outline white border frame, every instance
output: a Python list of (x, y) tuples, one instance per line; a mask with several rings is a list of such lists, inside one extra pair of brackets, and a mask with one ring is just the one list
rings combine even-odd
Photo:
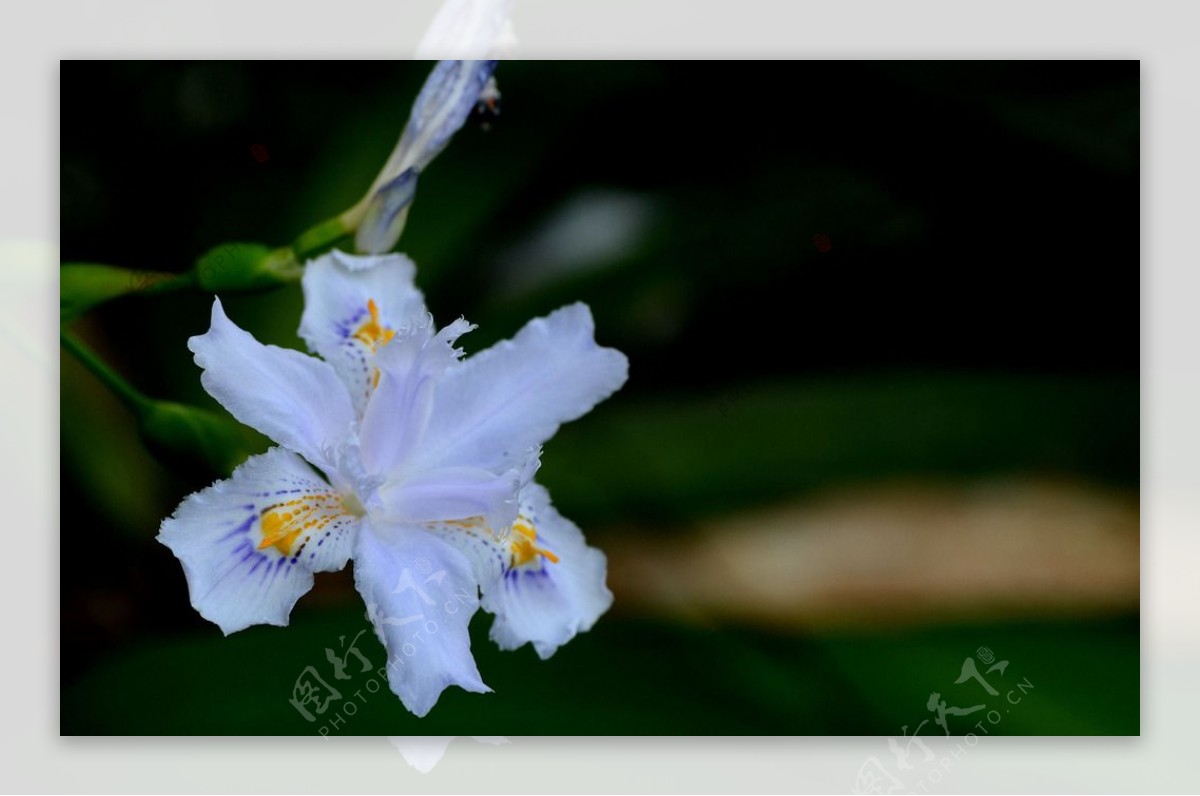
[[(0, 474), (9, 515), (0, 596), (7, 642), (0, 664), (6, 713), (0, 788), (33, 792), (408, 792), (849, 792), (863, 760), (881, 751), (881, 739), (521, 739), (496, 747), (455, 740), (441, 765), (427, 775), (410, 768), (385, 739), (64, 739), (58, 737), (58, 560), (56, 295), (58, 58), (100, 58), (392, 58), (410, 55), (437, 6), (435, 2), (340, 0), (336, 3), (224, 0), (186, 3), (114, 0), (28, 3), (6, 9), (0, 80), (6, 108), (0, 153), (6, 183), (0, 213), (0, 363), (8, 383), (0, 398)], [(1200, 707), (1200, 580), (1197, 576), (1200, 518), (1200, 383), (1196, 223), (1200, 102), (1194, 5), (1040, 0), (990, 5), (960, 2), (762, 2), (519, 0), (515, 17), (519, 57), (1141, 58), (1142, 62), (1144, 167), (1143, 374), (1143, 737), (1076, 739), (988, 738), (959, 760), (944, 781), (945, 792), (1091, 791), (1096, 792), (1194, 791), (1191, 719)], [(820, 86), (797, 86), (797, 93), (820, 92)]]

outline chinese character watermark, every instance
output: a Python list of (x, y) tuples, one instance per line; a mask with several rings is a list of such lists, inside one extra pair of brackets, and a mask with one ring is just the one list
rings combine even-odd
[[(930, 792), (930, 785), (937, 785), (953, 767), (953, 763), (961, 758), (978, 743), (980, 733), (987, 736), (1003, 719), (1003, 714), (986, 701), (975, 703), (977, 696), (953, 694), (947, 699), (938, 691), (932, 691), (926, 703), (926, 710), (934, 714), (932, 718), (923, 719), (910, 734), (907, 725), (902, 726), (902, 738), (888, 738), (889, 749), (895, 759), (895, 771), (890, 770), (876, 755), (868, 758), (858, 770), (854, 793), (887, 794), (902, 792)], [(1009, 664), (1008, 660), (996, 661), (995, 653), (987, 647), (981, 647), (975, 652), (979, 660), (987, 668), (981, 673), (975, 659), (969, 656), (964, 659), (953, 685), (958, 686), (974, 681), (988, 697), (1001, 697), (1001, 692), (992, 684), (1004, 678)], [(918, 735), (929, 722), (942, 729), (944, 736), (961, 735), (963, 739), (950, 754), (939, 758)], [(1034, 686), (1026, 676), (1003, 695), (1003, 700), (1010, 706), (1016, 706)], [(974, 724), (956, 720), (977, 714), (986, 711)], [(914, 777), (919, 777), (911, 788), (907, 783)], [(1000, 705), (1007, 714), (1013, 708)]]
[[(320, 725), (315, 730), (324, 737), (341, 730), (367, 701), (369, 696), (380, 692), (388, 682), (389, 670), (397, 672), (420, 654), (422, 650), (439, 631), (438, 619), (457, 613), (465, 607), (475, 608), (478, 597), (461, 588), (451, 592), (445, 584), (446, 570), (434, 571), (428, 559), (418, 558), (414, 563), (415, 570), (407, 567), (402, 570), (392, 593), (401, 594), (411, 590), (421, 602), (421, 612), (403, 616), (387, 615), (377, 603), (368, 603), (366, 618), (378, 627), (391, 626), (407, 628), (405, 639), (387, 663), (378, 669), (356, 645), (366, 630), (361, 630), (348, 641), (346, 636), (339, 636), (337, 647), (325, 647), (324, 652), (332, 677), (327, 681), (313, 665), (305, 667), (293, 685), (290, 703), (307, 722)], [(350, 691), (356, 684), (344, 685), (358, 678), (362, 685)], [(332, 682), (344, 684), (340, 690)]]

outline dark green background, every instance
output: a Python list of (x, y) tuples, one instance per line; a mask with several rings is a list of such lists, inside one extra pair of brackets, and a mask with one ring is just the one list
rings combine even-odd
[[(463, 340), (470, 352), (513, 333), (526, 319), (578, 299), (593, 306), (600, 340), (630, 356), (630, 384), (547, 446), (540, 478), (599, 547), (612, 527), (633, 526), (684, 539), (697, 520), (896, 476), (962, 483), (988, 476), (1069, 477), (1127, 493), (1139, 484), (1139, 78), (1137, 62), (799, 63), (502, 63), (503, 114), (487, 132), (470, 123), (423, 176), (400, 249), (414, 257), (433, 313), (443, 323), (462, 314), (481, 327)], [(622, 610), (615, 611), (544, 664), (529, 649), (502, 654), (486, 641), (486, 617), (474, 621), (476, 658), (492, 696), (449, 691), (427, 719), (416, 721), (386, 691), (373, 695), (339, 731), (366, 734), (825, 734), (894, 734), (923, 720), (930, 690), (969, 699), (971, 684), (952, 686), (963, 659), (985, 645), (1012, 662), (1004, 680), (1027, 677), (1036, 690), (994, 730), (1008, 734), (1137, 734), (1139, 726), (1138, 617), (1019, 619), (877, 631), (765, 632), (726, 621), (687, 626)], [(395, 142), (428, 65), (405, 63), (63, 63), (61, 93), (61, 257), (141, 269), (184, 270), (204, 251), (229, 240), (279, 245), (356, 201)], [(142, 453), (130, 422), (91, 378), (64, 359), (62, 407), (62, 733), (313, 733), (287, 701), (294, 679), (310, 663), (329, 676), (323, 650), (366, 627), (361, 604), (336, 590), (300, 601), (289, 628), (252, 628), (227, 639), (190, 609), (179, 563), (153, 539), (160, 518), (216, 474), (167, 468)], [(71, 326), (146, 394), (209, 406), (185, 341), (206, 328), (211, 295), (184, 293), (120, 298)], [(581, 190), (619, 191), (647, 207), (646, 232), (635, 244), (584, 273), (543, 277), (536, 288), (515, 292), (502, 268), (506, 256)], [(223, 298), (231, 316), (264, 340), (295, 347), (301, 297), (297, 287)], [(383, 650), (368, 632), (359, 643), (367, 657), (382, 662)], [(262, 163), (249, 154), (256, 143), (270, 152)]]

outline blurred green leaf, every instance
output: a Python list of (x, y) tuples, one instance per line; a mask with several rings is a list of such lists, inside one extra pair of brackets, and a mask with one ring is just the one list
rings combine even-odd
[[(1140, 727), (1139, 624), (1136, 616), (1121, 619), (936, 628), (873, 634), (831, 634), (818, 642), (828, 664), (859, 685), (859, 698), (887, 723), (878, 731), (897, 735), (906, 723), (910, 733), (924, 719), (931, 719), (921, 734), (945, 735), (945, 730), (936, 726), (926, 704), (934, 691), (951, 706), (967, 708), (986, 703), (987, 709), (965, 716), (947, 716), (950, 734), (1034, 735), (1038, 734), (1137, 735)], [(958, 684), (966, 659), (973, 658), (976, 671), (1000, 696), (991, 695), (972, 677)], [(1003, 660), (1009, 661), (1002, 671), (988, 671)], [(984, 723), (984, 731), (974, 727), (978, 721)]]
[(680, 521), (793, 496), (827, 485), (889, 477), (935, 476), (952, 480), (1010, 473), (1058, 475), (1133, 485), (1138, 481), (1139, 411), (1138, 384), (1085, 378), (913, 374), (818, 380), (796, 384), (748, 384), (705, 397), (687, 396), (626, 401), (619, 395), (580, 422), (566, 426), (546, 445), (540, 477), (566, 512), (589, 523), (618, 522), (628, 517)]
[[(974, 684), (954, 685), (964, 659), (984, 645), (1011, 662), (1004, 675), (987, 675), (1003, 695), (1025, 677), (1035, 688), (991, 730), (993, 735), (1138, 733), (1137, 619), (955, 627), (823, 636), (787, 636), (726, 628), (696, 628), (607, 618), (543, 663), (528, 648), (502, 653), (486, 637), (487, 618), (475, 617), (472, 649), (492, 694), (477, 695), (450, 688), (426, 719), (414, 718), (373, 674), (386, 660), (370, 629), (356, 643), (373, 667), (362, 674), (356, 664), (347, 668), (350, 681), (335, 680), (324, 650), (337, 652), (367, 626), (361, 610), (315, 612), (299, 609), (288, 628), (256, 627), (223, 639), (217, 629), (122, 651), (65, 691), (62, 706), (63, 734), (315, 734), (324, 726), (334, 735), (487, 734), (899, 734), (932, 716), (924, 707), (931, 691), (939, 691), (955, 705), (971, 700)], [(317, 721), (308, 723), (289, 702), (294, 684), (308, 665), (344, 695)], [(335, 714), (351, 700), (357, 707)], [(930, 723), (922, 734), (937, 734)]]

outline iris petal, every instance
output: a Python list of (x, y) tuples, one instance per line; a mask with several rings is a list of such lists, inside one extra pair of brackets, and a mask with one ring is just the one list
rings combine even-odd
[(350, 433), (354, 422), (354, 413), (349, 394), (332, 367), (327, 363), (297, 351), (262, 344), (232, 322), (225, 314), (219, 299), (214, 299), (210, 329), (207, 333), (190, 338), (188, 344), (203, 372), (201, 381), (206, 390), (239, 421), (254, 428), (328, 472), (334, 468), (334, 452)]
[(419, 459), (427, 465), (453, 465), (466, 463), (495, 470), (524, 467), (530, 452), (551, 438), (561, 424), (580, 417), (621, 387), (628, 375), (627, 357), (614, 349), (598, 346), (594, 339), (594, 323), (587, 305), (575, 304), (529, 322), (512, 340), (504, 341), (450, 368), (438, 386), (438, 398), (431, 415)]
[(331, 364), (350, 392), (357, 413), (361, 415), (371, 391), (374, 378), (374, 358), (384, 340), (423, 321), (427, 315), (422, 294), (414, 285), (415, 265), (404, 255), (356, 256), (334, 251), (308, 263), (302, 282), (305, 304), (298, 333), (310, 349)]
[(228, 634), (254, 624), (286, 625), (292, 605), (313, 586), (313, 572), (342, 569), (350, 556), (360, 520), (346, 512), (338, 495), (297, 455), (278, 447), (249, 459), (228, 478), (185, 499), (172, 516), (163, 522), (157, 539), (172, 550), (183, 565), (193, 607)]
[(611, 605), (614, 597), (605, 584), (607, 564), (602, 552), (587, 545), (580, 529), (554, 509), (547, 490), (535, 483), (523, 488), (521, 513), (537, 538), (522, 540), (517, 532), (512, 535), (511, 543), (524, 555), (513, 556), (501, 579), (483, 583), (484, 610), (497, 615), (489, 635), (502, 649), (514, 649), (531, 642), (540, 658), (548, 658), (578, 633), (587, 631)]
[(481, 679), (470, 650), (468, 623), (478, 607), (477, 587), (468, 561), (456, 549), (417, 527), (386, 525), (368, 520), (359, 536), (354, 555), (356, 585), (363, 598), (376, 631), (388, 653), (388, 677), (391, 688), (409, 710), (418, 716), (426, 715), (446, 688), (456, 685), (470, 692), (483, 693), (491, 691)]

